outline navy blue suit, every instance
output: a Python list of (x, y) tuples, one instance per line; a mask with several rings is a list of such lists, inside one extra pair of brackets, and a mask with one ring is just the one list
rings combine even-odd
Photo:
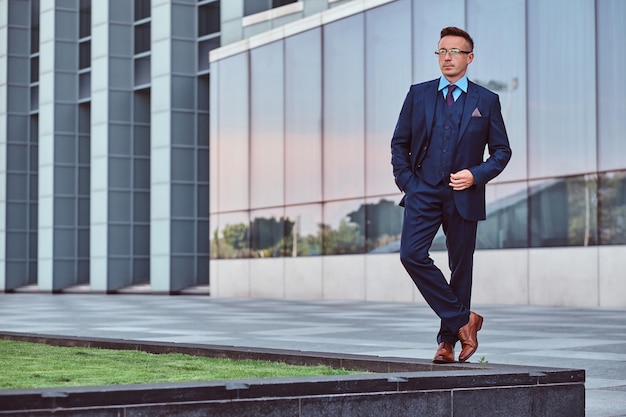
[[(448, 111), (438, 90), (439, 79), (411, 86), (401, 110), (391, 143), (393, 173), (397, 186), (405, 194), (400, 204), (405, 207), (400, 256), (402, 263), (429, 305), (441, 319), (441, 329), (438, 336), (438, 342), (456, 343), (458, 330), (468, 322), (471, 296), (473, 257), (475, 246), (477, 222), (485, 219), (485, 184), (502, 172), (512, 155), (498, 97), (495, 93), (470, 81), (466, 92)], [(451, 276), (449, 284), (429, 256), (430, 246), (440, 226), (444, 226)], [(462, 191), (454, 191), (449, 185), (449, 174), (469, 168), (474, 178), (474, 185)], [(484, 160), (485, 148), (490, 156)]]

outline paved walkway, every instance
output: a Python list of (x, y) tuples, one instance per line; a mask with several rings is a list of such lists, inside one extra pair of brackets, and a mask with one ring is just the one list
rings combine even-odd
[[(300, 301), (245, 299), (223, 299), (204, 296), (112, 295), (75, 294), (56, 295), (26, 294), (0, 294), (0, 331), (35, 333), (55, 335), (243, 346), (431, 359), (436, 347), (435, 336), (439, 322), (427, 306), (405, 303), (356, 302), (346, 301)], [(586, 413), (588, 417), (626, 416), (626, 309), (607, 309), (559, 308), (519, 306), (476, 306), (476, 310), (486, 318), (479, 336), (480, 345), (472, 361), (483, 359), (491, 363), (586, 369)]]

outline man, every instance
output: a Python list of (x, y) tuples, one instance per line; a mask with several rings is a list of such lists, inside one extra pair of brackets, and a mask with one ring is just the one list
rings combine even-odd
[[(400, 205), (405, 206), (400, 254), (401, 262), (428, 304), (442, 320), (437, 339), (439, 346), (433, 359), (434, 363), (450, 363), (455, 361), (454, 347), (457, 341), (461, 341), (460, 362), (466, 362), (478, 347), (477, 333), (481, 328), (484, 319), (470, 309), (473, 261), (478, 220), (485, 220), (485, 184), (502, 172), (512, 155), (501, 112), (499, 97), (494, 93), (468, 80), (466, 76), (467, 67), (474, 60), (473, 41), (467, 31), (454, 27), (446, 27), (441, 32), (437, 52), (442, 78), (411, 86), (401, 110), (391, 143), (393, 173), (397, 185), (404, 195)], [(449, 283), (429, 256), (429, 250), (440, 225), (445, 233), (451, 274)], [(484, 161), (485, 146), (490, 156)]]

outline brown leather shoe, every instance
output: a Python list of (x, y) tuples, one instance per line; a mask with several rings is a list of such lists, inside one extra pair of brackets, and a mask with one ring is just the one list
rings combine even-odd
[(454, 349), (452, 344), (448, 342), (441, 342), (438, 347), (435, 357), (433, 358), (433, 362), (440, 364), (451, 363), (455, 362), (454, 355)]
[(458, 333), (458, 337), (462, 345), (462, 349), (459, 358), (459, 362), (465, 362), (474, 354), (478, 346), (477, 333), (482, 328), (483, 317), (472, 311), (470, 314), (468, 323), (459, 329)]

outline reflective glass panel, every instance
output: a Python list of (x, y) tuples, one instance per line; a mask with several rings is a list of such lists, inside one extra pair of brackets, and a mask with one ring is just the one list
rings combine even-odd
[(150, 29), (151, 25), (149, 21), (147, 23), (136, 25), (134, 29), (134, 33), (135, 37), (134, 41), (134, 53), (136, 54), (144, 52), (149, 51), (151, 46), (150, 43)]
[[(529, 174), (531, 178), (558, 176), (596, 171), (596, 63), (594, 59), (579, 59), (582, 50), (587, 57), (595, 57), (595, 15), (594, 0), (584, 0), (573, 2), (567, 0), (527, 1), (528, 26), (533, 29), (528, 32), (528, 134)], [(554, 22), (567, 22), (567, 26), (576, 30), (554, 30)]]
[(626, 66), (626, 54), (615, 51), (620, 51), (626, 38), (626, 26), (623, 19), (626, 15), (626, 2), (622, 0), (605, 0), (597, 2), (597, 40), (598, 100), (598, 134), (599, 170), (626, 169), (626, 141), (624, 137), (623, 119), (624, 115), (623, 71)]
[(438, 57), (432, 53), (437, 49), (441, 29), (447, 26), (465, 27), (465, 0), (448, 0), (444, 1), (412, 1), (413, 16), (413, 83), (421, 82), (441, 77), (441, 73), (438, 64)]
[(198, 13), (198, 36), (201, 37), (213, 33), (220, 31), (220, 1), (210, 3), (199, 6)]
[[(468, 3), (468, 30), (475, 43), (475, 57), (468, 69), (468, 78), (498, 94), (500, 99), (501, 109), (513, 153), (513, 157), (504, 171), (494, 182), (506, 180), (523, 180), (527, 178), (527, 152), (526, 113), (527, 109), (526, 92), (526, 43), (525, 0), (505, 0), (495, 3), (489, 0), (475, 0)], [(500, 36), (492, 36), (496, 32)]]
[(321, 29), (315, 29), (285, 39), (285, 200), (287, 204), (321, 201), (322, 195), (322, 148), (321, 129), (322, 109), (321, 104), (322, 96), (321, 59)]
[(401, 196), (396, 194), (384, 197), (366, 200), (366, 204), (358, 209), (364, 213), (365, 221), (366, 251), (370, 253), (380, 253), (399, 252), (401, 234), (403, 221), (404, 209), (398, 205)]
[(275, 42), (264, 46), (253, 49), (250, 54), (250, 80), (251, 84), (250, 93), (251, 113), (250, 128), (250, 204), (252, 208), (280, 205), (284, 204), (284, 136), (283, 49), (283, 42)]
[(271, 8), (271, 0), (244, 0), (244, 17), (249, 15), (258, 13), (267, 10)]
[(212, 258), (217, 252), (217, 258), (221, 259), (240, 258), (247, 258), (251, 257), (250, 243), (249, 238), (250, 234), (249, 230), (250, 222), (249, 212), (244, 212), (226, 213), (220, 214), (217, 218), (218, 230), (213, 232), (212, 241)]
[(79, 4), (80, 11), (79, 16), (79, 37), (83, 38), (91, 35), (91, 0), (80, 0), (80, 6)]
[[(249, 124), (248, 115), (248, 54), (239, 54), (219, 61), (219, 90), (228, 93), (219, 95), (217, 106), (217, 128), (219, 132), (220, 143), (217, 147), (217, 177), (217, 197), (218, 211), (224, 211), (248, 209), (249, 195), (249, 138), (248, 128)], [(211, 152), (215, 152), (214, 146)]]
[(390, 141), (400, 108), (411, 82), (411, 22), (410, 17), (411, 1), (403, 0), (370, 10), (366, 14), (366, 29), (365, 82), (367, 89), (365, 108), (366, 115), (365, 120), (365, 195), (379, 195), (397, 192), (397, 188), (393, 180), (391, 163)]
[(328, 24), (324, 28), (323, 43), (324, 47), (323, 74), (323, 110), (324, 114), (323, 133), (323, 191), (325, 200), (360, 197), (364, 194), (364, 97), (364, 16), (359, 14)]
[(626, 244), (626, 171), (602, 174), (599, 179), (598, 192), (599, 200), (598, 204), (599, 218), (599, 231), (600, 243), (603, 245), (609, 245)]
[(151, 1), (149, 0), (134, 0), (134, 17), (135, 21), (137, 21), (145, 18), (150, 17), (151, 13), (150, 5)]
[(294, 224), (293, 221), (285, 218), (283, 208), (260, 210), (251, 211), (251, 219), (249, 227), (249, 232), (251, 257), (258, 258), (281, 257), (286, 255), (286, 238), (292, 236)]
[(365, 253), (365, 234), (366, 224), (364, 205), (364, 199), (357, 199), (338, 202), (325, 203), (323, 209), (322, 239), (323, 255), (330, 255)]
[(530, 242), (532, 247), (573, 246), (589, 246), (598, 244), (597, 229), (597, 210), (598, 206), (597, 197), (597, 179), (593, 176), (576, 176), (578, 177), (559, 178), (531, 183), (528, 193), (529, 199)]
[(285, 238), (285, 256), (289, 257), (302, 256), (317, 256), (322, 254), (322, 229), (320, 226), (322, 223), (322, 204), (314, 204), (312, 205), (307, 205), (289, 206), (285, 208), (285, 223), (294, 225), (286, 231)]
[(526, 182), (489, 185), (486, 190), (487, 206), (486, 204), (487, 219), (478, 223), (476, 247), (478, 249), (521, 248), (528, 247), (528, 190)]

